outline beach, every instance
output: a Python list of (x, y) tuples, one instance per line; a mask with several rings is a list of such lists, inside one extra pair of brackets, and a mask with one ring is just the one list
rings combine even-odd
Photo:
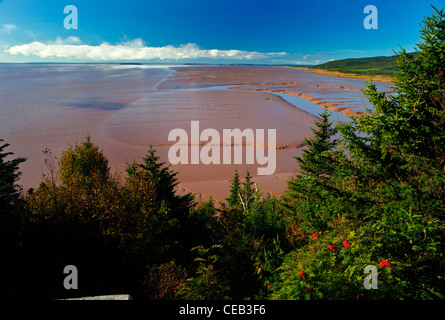
[[(362, 93), (364, 81), (359, 79), (339, 78), (305, 72), (300, 70), (275, 66), (223, 65), (140, 66), (100, 65), (23, 65), (2, 65), (0, 75), (2, 81), (0, 109), (0, 137), (10, 144), (8, 151), (14, 152), (16, 157), (26, 157), (27, 161), (19, 167), (23, 174), (18, 182), (24, 189), (37, 188), (47, 170), (44, 163), (46, 156), (41, 150), (50, 148), (53, 156), (59, 158), (62, 152), (71, 144), (80, 143), (88, 134), (107, 157), (112, 171), (125, 181), (124, 169), (127, 163), (134, 161), (140, 162), (151, 144), (163, 162), (169, 165), (168, 152), (175, 142), (168, 139), (169, 131), (178, 128), (190, 133), (191, 121), (199, 121), (200, 130), (211, 128), (221, 133), (224, 129), (276, 129), (276, 169), (272, 175), (257, 175), (258, 164), (174, 164), (171, 169), (178, 172), (178, 192), (193, 192), (198, 202), (212, 198), (217, 201), (222, 201), (229, 195), (230, 183), (236, 167), (243, 179), (247, 167), (264, 196), (274, 195), (278, 197), (284, 192), (289, 178), (298, 172), (297, 162), (294, 157), (301, 156), (305, 138), (313, 138), (312, 128), (317, 117), (315, 107), (328, 106), (335, 114), (349, 117), (359, 115), (368, 104)], [(389, 91), (391, 83), (377, 82), (379, 89)]]

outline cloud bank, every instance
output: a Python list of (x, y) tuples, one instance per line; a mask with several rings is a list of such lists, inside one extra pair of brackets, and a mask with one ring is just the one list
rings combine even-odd
[(146, 46), (141, 39), (137, 39), (124, 43), (113, 45), (105, 42), (97, 46), (85, 45), (76, 37), (70, 37), (64, 40), (59, 38), (54, 42), (45, 44), (37, 41), (27, 44), (14, 46), (4, 51), (14, 55), (37, 56), (41, 58), (63, 58), (83, 60), (104, 61), (143, 60), (153, 60), (157, 61), (161, 60), (183, 60), (203, 58), (245, 60), (266, 59), (272, 57), (280, 57), (286, 55), (286, 52), (272, 53), (262, 53), (253, 51), (231, 50), (224, 50), (214, 49), (208, 50), (200, 49), (197, 44), (190, 43), (176, 47), (171, 45), (160, 47), (154, 47)]
[(16, 30), (16, 26), (13, 24), (3, 24), (1, 28), (0, 27), (0, 31), (10, 34), (13, 30)]

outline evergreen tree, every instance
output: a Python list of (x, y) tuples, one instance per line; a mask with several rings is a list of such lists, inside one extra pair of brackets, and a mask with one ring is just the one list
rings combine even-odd
[[(291, 182), (283, 203), (288, 209), (288, 221), (300, 228), (297, 249), (291, 252), (284, 261), (280, 282), (273, 297), (279, 299), (312, 298), (356, 299), (360, 298), (389, 299), (443, 299), (445, 292), (445, 282), (442, 276), (445, 265), (444, 228), (445, 162), (444, 134), (445, 118), (444, 98), (445, 94), (445, 11), (434, 9), (432, 16), (426, 18), (421, 32), (423, 41), (418, 46), (419, 50), (413, 55), (402, 50), (397, 59), (401, 71), (395, 79), (394, 94), (378, 92), (372, 81), (364, 92), (374, 108), (349, 122), (336, 125), (341, 134), (340, 145), (349, 157), (342, 156), (333, 166), (328, 183), (314, 184), (309, 177), (299, 177)], [(367, 290), (363, 288), (363, 268), (371, 264), (378, 268), (378, 290)], [(291, 273), (296, 270), (303, 270), (296, 277)]]
[(17, 188), (16, 181), (18, 180), (21, 173), (18, 171), (20, 163), (22, 163), (27, 159), (23, 158), (17, 158), (10, 160), (6, 160), (6, 156), (7, 157), (14, 154), (11, 152), (4, 152), (4, 149), (10, 145), (6, 143), (2, 145), (3, 139), (0, 139), (0, 210), (5, 210), (13, 205), (17, 199), (19, 195), (19, 189)]
[(6, 159), (14, 154), (5, 150), (10, 144), (4, 143), (0, 138), (0, 256), (2, 261), (0, 264), (0, 299), (14, 299), (17, 295), (17, 289), (26, 283), (22, 278), (26, 268), (21, 258), (23, 252), (22, 249), (23, 235), (27, 216), (24, 207), (24, 200), (20, 195), (20, 188), (16, 183), (20, 176), (19, 165), (26, 160), (23, 158)]
[(0, 246), (4, 248), (8, 248), (19, 240), (17, 238), (21, 222), (19, 216), (20, 212), (22, 208), (19, 206), (20, 194), (20, 190), (16, 183), (20, 176), (19, 165), (25, 161), (25, 158), (17, 158), (9, 160), (5, 160), (8, 156), (12, 156), (13, 152), (4, 152), (4, 149), (10, 145), (6, 143), (2, 144), (4, 140), (0, 139)]
[(294, 157), (296, 158), (303, 173), (318, 178), (330, 174), (332, 170), (332, 164), (330, 160), (333, 151), (337, 144), (337, 140), (331, 137), (336, 134), (337, 130), (336, 127), (332, 127), (333, 121), (328, 120), (331, 113), (329, 113), (327, 107), (320, 115), (321, 119), (315, 122), (316, 128), (311, 128), (315, 136), (315, 139), (305, 139), (304, 141), (308, 148), (303, 150), (303, 154), (302, 157)]
[(201, 224), (204, 217), (194, 212), (194, 198), (192, 194), (178, 195), (176, 191), (177, 182), (176, 178), (177, 172), (173, 171), (161, 161), (152, 145), (141, 163), (131, 163), (127, 165), (126, 171), (128, 175), (122, 192), (125, 199), (124, 211), (122, 216), (116, 218), (116, 234), (121, 240), (121, 247), (127, 254), (135, 281), (146, 272), (146, 268), (166, 263), (174, 259), (181, 265), (191, 257), (190, 249), (196, 245), (196, 240), (208, 233), (199, 234), (196, 230), (196, 226)]
[[(301, 235), (301, 230), (312, 229), (319, 229), (323, 230), (327, 228), (332, 215), (325, 211), (325, 202), (333, 204), (339, 197), (337, 183), (332, 181), (334, 175), (341, 167), (340, 163), (345, 159), (342, 153), (334, 149), (337, 145), (337, 140), (331, 138), (338, 130), (331, 127), (332, 123), (329, 119), (330, 114), (326, 108), (320, 115), (320, 119), (315, 122), (316, 128), (312, 129), (315, 137), (312, 139), (305, 139), (308, 148), (303, 151), (302, 157), (295, 157), (300, 165), (301, 172), (288, 181), (287, 189), (281, 199), (281, 203), (291, 217), (288, 223), (289, 234), (293, 234), (293, 239), (289, 239), (291, 243), (297, 241)], [(315, 207), (311, 204), (317, 201), (321, 202)], [(298, 226), (294, 223), (298, 222)]]
[(243, 203), (245, 207), (245, 210), (249, 210), (253, 204), (256, 198), (256, 191), (254, 183), (251, 180), (249, 169), (247, 167), (245, 178), (243, 183), (242, 184), (242, 193)]
[(159, 209), (163, 203), (173, 210), (176, 210), (184, 212), (189, 210), (193, 204), (194, 198), (192, 194), (188, 193), (182, 196), (177, 195), (175, 187), (176, 188), (178, 182), (176, 178), (177, 172), (170, 170), (170, 166), (166, 166), (165, 163), (160, 161), (160, 157), (156, 153), (151, 144), (147, 154), (143, 159), (143, 163), (139, 164), (135, 163), (128, 164), (126, 171), (128, 174), (127, 182), (131, 182), (132, 179), (141, 179), (149, 184), (145, 186), (152, 188), (153, 194), (155, 201), (156, 208)]
[(241, 183), (239, 177), (238, 171), (235, 167), (235, 171), (234, 176), (231, 183), (230, 195), (226, 200), (229, 206), (235, 206), (240, 204), (241, 187)]
[(444, 43), (445, 31), (444, 9), (438, 10), (434, 8), (433, 16), (425, 18), (421, 31), (422, 42), (417, 45), (416, 54), (408, 54), (404, 48), (397, 55), (397, 61), (400, 71), (394, 79), (394, 94), (386, 94), (377, 91), (375, 84), (369, 83), (365, 93), (369, 100), (374, 106), (374, 110), (358, 122), (350, 127), (342, 129), (346, 136), (353, 137), (353, 132), (364, 132), (368, 137), (366, 143), (361, 139), (349, 139), (351, 149), (357, 146), (355, 155), (360, 158), (363, 153), (369, 155), (376, 166), (376, 175), (383, 179), (391, 177), (409, 184), (421, 191), (443, 196), (445, 188), (441, 181), (432, 177), (439, 177), (443, 175), (445, 144), (445, 51)]

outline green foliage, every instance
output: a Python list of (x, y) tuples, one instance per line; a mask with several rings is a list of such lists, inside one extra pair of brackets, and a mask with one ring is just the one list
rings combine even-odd
[[(280, 280), (274, 284), (272, 298), (277, 299), (403, 299), (410, 298), (419, 299), (436, 298), (428, 290), (434, 290), (434, 284), (438, 279), (439, 264), (430, 260), (432, 255), (439, 249), (440, 245), (434, 237), (431, 221), (424, 221), (423, 216), (414, 216), (409, 212), (399, 208), (400, 204), (393, 204), (374, 214), (381, 219), (365, 222), (355, 219), (340, 219), (332, 221), (329, 231), (323, 233), (306, 234), (305, 245), (290, 253), (281, 267)], [(378, 267), (378, 290), (365, 290), (364, 285), (364, 269), (368, 264)], [(384, 260), (390, 261), (392, 267), (385, 267), (379, 264)], [(394, 210), (401, 210), (400, 214)], [(431, 271), (436, 268), (435, 272)]]
[(219, 272), (215, 268), (215, 263), (217, 263), (219, 258), (219, 254), (211, 254), (221, 246), (213, 245), (212, 247), (206, 248), (199, 246), (192, 249), (193, 250), (197, 250), (199, 255), (195, 260), (198, 264), (195, 276), (187, 279), (185, 283), (182, 287), (179, 293), (184, 299), (191, 300), (220, 300), (229, 298), (227, 295), (228, 287), (224, 281), (219, 277)]
[(241, 183), (239, 178), (239, 174), (236, 168), (235, 171), (234, 176), (231, 183), (230, 195), (226, 200), (228, 205), (231, 206), (239, 205), (240, 203)]
[[(192, 195), (177, 196), (174, 189), (176, 185), (175, 173), (171, 172), (159, 159), (151, 147), (142, 164), (129, 164), (127, 168), (128, 176), (124, 186), (120, 186), (116, 178), (110, 175), (107, 160), (101, 151), (87, 137), (87, 141), (73, 147), (64, 152), (59, 162), (60, 168), (59, 176), (50, 174), (31, 197), (28, 204), (32, 219), (32, 230), (29, 234), (29, 246), (37, 252), (47, 246), (53, 246), (47, 242), (56, 241), (57, 252), (65, 247), (64, 252), (50, 258), (57, 264), (65, 261), (72, 251), (84, 250), (78, 257), (77, 265), (88, 264), (90, 269), (93, 263), (108, 269), (104, 275), (114, 271), (115, 286), (127, 282), (135, 296), (143, 295), (143, 277), (146, 273), (146, 266), (161, 265), (175, 258), (182, 262), (190, 256), (189, 250), (201, 236), (195, 229), (202, 226), (203, 217), (191, 216)], [(57, 184), (57, 177), (60, 177), (61, 185)], [(108, 263), (114, 267), (104, 267)], [(52, 163), (49, 157), (48, 165)], [(158, 288), (160, 292), (166, 289)]]
[(13, 205), (18, 199), (20, 190), (17, 188), (16, 182), (19, 178), (20, 175), (19, 168), (20, 163), (22, 163), (27, 159), (23, 158), (17, 158), (9, 160), (6, 160), (7, 157), (14, 154), (11, 152), (4, 152), (4, 149), (10, 145), (6, 143), (2, 144), (4, 140), (0, 138), (0, 210), (5, 210)]
[(8, 160), (6, 159), (14, 154), (3, 150), (10, 145), (0, 140), (0, 241), (2, 249), (9, 249), (14, 247), (20, 243), (20, 240), (22, 231), (20, 225), (23, 218), (23, 214), (21, 214), (23, 204), (20, 194), (21, 188), (16, 183), (21, 173), (19, 171), (19, 165), (25, 161), (25, 158), (16, 158)]
[(164, 163), (160, 162), (155, 150), (150, 146), (147, 154), (143, 159), (143, 163), (139, 164), (135, 163), (128, 164), (126, 170), (128, 175), (122, 191), (125, 201), (123, 213), (116, 219), (116, 233), (120, 240), (122, 247), (147, 265), (154, 263), (162, 263), (175, 258), (181, 260), (187, 253), (188, 249), (192, 247), (192, 243), (196, 237), (193, 225), (198, 222), (198, 216), (192, 216), (193, 197), (190, 193), (182, 196), (177, 195), (175, 189), (177, 182), (175, 177), (177, 173), (172, 171)]
[(176, 264), (175, 259), (169, 262), (154, 266), (150, 269), (149, 274), (144, 281), (145, 294), (148, 299), (157, 300), (176, 300), (180, 297), (180, 293), (184, 286), (187, 274), (186, 270)]
[[(126, 281), (125, 275), (118, 271), (122, 265), (121, 261), (115, 258), (120, 255), (116, 239), (113, 238), (114, 220), (122, 211), (123, 203), (117, 180), (109, 174), (108, 162), (102, 152), (88, 138), (83, 143), (74, 146), (70, 146), (62, 155), (59, 161), (60, 172), (56, 170), (54, 161), (49, 150), (44, 151), (48, 158), (46, 162), (50, 173), (46, 176), (38, 189), (34, 191), (27, 202), (27, 209), (29, 213), (29, 220), (26, 226), (27, 231), (24, 241), (24, 250), (28, 253), (29, 259), (37, 259), (33, 265), (36, 271), (41, 275), (35, 284), (36, 288), (52, 287), (55, 292), (51, 293), (42, 289), (42, 294), (50, 295), (55, 294), (65, 297), (68, 293), (54, 283), (57, 269), (69, 264), (73, 264), (84, 271), (84, 276), (85, 285), (82, 292), (98, 292), (96, 290), (113, 290)], [(115, 282), (107, 282), (106, 277), (115, 277)]]
[(245, 177), (243, 182), (241, 182), (237, 169), (235, 169), (234, 176), (231, 183), (230, 196), (226, 199), (228, 206), (233, 208), (238, 207), (244, 211), (248, 211), (254, 207), (258, 205), (261, 195), (255, 183), (250, 179), (252, 178), (247, 167)]
[(254, 184), (251, 180), (250, 172), (249, 171), (247, 167), (246, 172), (246, 174), (242, 186), (243, 186), (241, 194), (242, 202), (243, 204), (245, 209), (247, 209), (251, 207), (254, 203), (256, 199), (255, 188)]
[(178, 183), (176, 179), (177, 173), (170, 170), (169, 166), (165, 166), (165, 163), (158, 161), (161, 159), (156, 154), (156, 150), (150, 145), (147, 155), (143, 159), (143, 163), (141, 164), (132, 163), (127, 166), (126, 171), (128, 174), (128, 183), (131, 184), (133, 180), (142, 179), (142, 180), (150, 183), (156, 198), (154, 200), (159, 208), (162, 202), (166, 202), (173, 208), (178, 207), (178, 210), (191, 207), (193, 200), (192, 194), (187, 194), (183, 196), (177, 196), (175, 192), (175, 188)]
[[(88, 136), (85, 141), (78, 145), (70, 146), (63, 152), (59, 162), (60, 171), (56, 174), (51, 152), (47, 150), (43, 151), (48, 157), (46, 163), (48, 164), (50, 173), (31, 197), (28, 206), (36, 221), (51, 220), (55, 224), (60, 223), (64, 224), (68, 221), (80, 221), (97, 224), (104, 234), (108, 232), (110, 219), (116, 212), (120, 206), (118, 192), (118, 181), (109, 173), (108, 161), (98, 147), (91, 142)], [(61, 185), (57, 184), (60, 177)]]
[[(413, 56), (402, 50), (397, 59), (400, 71), (395, 82), (394, 94), (378, 93), (374, 84), (370, 82), (365, 93), (374, 109), (350, 122), (336, 125), (341, 134), (340, 149), (348, 157), (341, 155), (330, 162), (330, 170), (322, 180), (307, 170), (293, 179), (283, 200), (283, 204), (287, 211), (287, 223), (299, 232), (293, 232), (295, 249), (288, 254), (281, 268), (280, 280), (274, 284), (272, 298), (285, 299), (433, 299), (443, 297), (445, 286), (442, 271), (445, 263), (443, 242), (444, 232), (444, 159), (445, 150), (443, 141), (445, 120), (444, 98), (445, 94), (444, 67), (445, 14), (443, 10), (435, 10), (433, 16), (425, 19), (419, 51)], [(366, 265), (375, 265), (379, 272), (379, 290), (366, 290), (363, 285), (363, 270)], [(318, 166), (316, 159), (306, 157), (307, 161), (304, 165)], [(308, 152), (317, 153), (313, 143)], [(345, 239), (348, 247), (342, 246)], [(312, 233), (320, 236), (312, 238)], [(388, 266), (381, 261), (389, 261)]]
[(289, 228), (295, 228), (293, 221), (297, 220), (302, 222), (300, 222), (297, 230), (289, 231), (296, 233), (292, 242), (298, 242), (301, 235), (301, 230), (312, 229), (323, 230), (327, 228), (327, 224), (338, 212), (330, 212), (330, 209), (335, 208), (339, 209), (345, 204), (337, 202), (341, 194), (339, 188), (338, 181), (333, 177), (337, 175), (341, 163), (344, 163), (346, 160), (342, 153), (336, 149), (338, 142), (332, 138), (336, 133), (337, 129), (331, 127), (333, 122), (329, 120), (330, 113), (326, 109), (320, 115), (320, 119), (315, 122), (316, 128), (312, 129), (315, 137), (311, 140), (305, 138), (305, 143), (308, 147), (303, 152), (302, 157), (295, 157), (300, 165), (301, 174), (294, 177), (288, 182), (288, 187), (282, 198), (282, 204), (288, 213), (290, 220), (288, 223)]
[(99, 152), (99, 148), (92, 143), (89, 136), (79, 145), (72, 146), (70, 145), (66, 151), (64, 151), (60, 160), (60, 170), (59, 174), (62, 184), (68, 187), (75, 187), (82, 188), (97, 187), (103, 183), (106, 183), (109, 177), (109, 172), (108, 161), (101, 150)]
[(281, 240), (284, 247), (287, 242), (283, 240), (285, 228), (279, 203), (275, 198), (269, 199), (261, 199), (260, 192), (257, 188), (253, 189), (253, 183), (247, 170), (245, 179), (239, 193), (240, 202), (234, 206), (222, 206), (218, 211), (219, 220), (214, 229), (213, 243), (221, 248), (218, 254), (218, 258), (213, 265), (218, 272), (218, 277), (229, 289), (226, 294), (233, 299), (242, 299), (259, 297), (266, 298), (269, 283), (284, 256), (281, 249)]
[(334, 157), (339, 156), (339, 152), (334, 152), (334, 150), (337, 145), (337, 140), (331, 138), (336, 134), (337, 130), (336, 128), (332, 126), (333, 121), (329, 121), (329, 117), (331, 113), (329, 113), (327, 107), (320, 115), (321, 120), (315, 122), (316, 128), (312, 128), (315, 138), (311, 140), (305, 138), (305, 145), (309, 147), (303, 150), (303, 157), (296, 157), (299, 164), (299, 168), (308, 176), (322, 179), (331, 174), (334, 169), (333, 163), (335, 163)]

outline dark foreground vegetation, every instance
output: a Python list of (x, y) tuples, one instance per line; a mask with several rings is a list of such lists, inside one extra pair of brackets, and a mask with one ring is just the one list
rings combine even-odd
[[(246, 171), (243, 179), (235, 171), (229, 199), (218, 207), (211, 201), (201, 205), (196, 204), (192, 195), (178, 196), (175, 192), (176, 174), (161, 162), (152, 147), (140, 162), (128, 164), (123, 185), (111, 174), (106, 157), (90, 139), (68, 148), (57, 162), (47, 150), (48, 173), (38, 188), (24, 198), (16, 184), (19, 178), (18, 166), (24, 159), (12, 159), (6, 144), (0, 143), (0, 296), (8, 298), (59, 298), (100, 294), (128, 293), (135, 299), (442, 299), (445, 293), (444, 227), (445, 196), (445, 16), (442, 8), (425, 19), (417, 55), (411, 55), (402, 50), (396, 58), (400, 71), (394, 80), (394, 95), (381, 94), (371, 82), (364, 93), (374, 107), (369, 113), (346, 123), (333, 124), (328, 121), (328, 111), (324, 112), (314, 128), (315, 138), (308, 141), (303, 157), (296, 159), (302, 171), (292, 179), (282, 199), (263, 199)], [(75, 265), (79, 272), (79, 290), (65, 290), (63, 269), (66, 265)], [(378, 273), (378, 289), (366, 289), (364, 268), (369, 265), (376, 266)], [(342, 134), (338, 141), (333, 138), (337, 132)]]

